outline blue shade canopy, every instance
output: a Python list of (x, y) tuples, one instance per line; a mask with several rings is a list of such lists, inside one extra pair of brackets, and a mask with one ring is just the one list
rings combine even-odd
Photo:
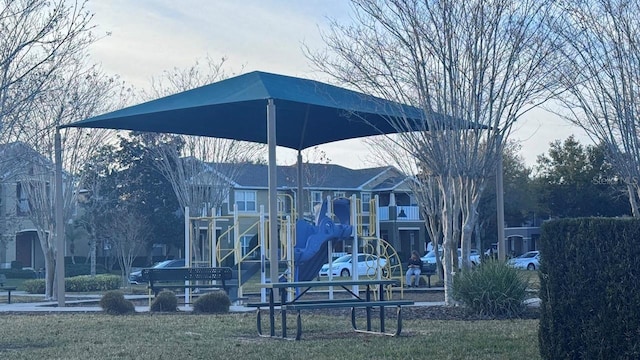
[(399, 132), (390, 123), (390, 117), (407, 122), (402, 125), (402, 130), (426, 130), (420, 109), (311, 80), (256, 71), (169, 96), (62, 126), (118, 129), (206, 136), (263, 143), (267, 143), (267, 100), (273, 98), (276, 109), (276, 142), (278, 146), (299, 150), (334, 141)]

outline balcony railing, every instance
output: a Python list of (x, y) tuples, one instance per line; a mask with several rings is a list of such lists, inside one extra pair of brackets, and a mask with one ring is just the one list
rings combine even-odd
[[(396, 206), (397, 215), (396, 217), (396, 221), (420, 221), (420, 212), (418, 206)], [(390, 207), (379, 207), (378, 218), (382, 221), (386, 221), (390, 220), (389, 211)]]

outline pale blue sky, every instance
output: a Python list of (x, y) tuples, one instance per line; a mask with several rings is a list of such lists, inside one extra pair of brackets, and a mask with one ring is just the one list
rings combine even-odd
[[(106, 0), (90, 0), (89, 7), (95, 14), (96, 34), (112, 33), (100, 41), (91, 50), (94, 61), (99, 62), (107, 72), (120, 75), (123, 79), (139, 88), (148, 87), (151, 77), (160, 75), (164, 70), (189, 66), (208, 55), (214, 58), (228, 57), (229, 70), (238, 72), (243, 65), (246, 72), (256, 70), (322, 80), (327, 80), (323, 75), (313, 71), (300, 49), (303, 42), (312, 48), (322, 49), (323, 45), (318, 28), (326, 29), (327, 17), (348, 21), (350, 9), (347, 0)], [(529, 165), (533, 164), (537, 156), (548, 150), (549, 143), (556, 139), (563, 140), (574, 132), (583, 143), (587, 141), (582, 131), (561, 121), (553, 115), (541, 110), (526, 115), (518, 125), (512, 137), (522, 142), (522, 154)], [(355, 168), (376, 166), (364, 145), (358, 140), (350, 140), (321, 146), (333, 163)], [(278, 151), (278, 162), (289, 164), (295, 162), (295, 154), (288, 151)]]

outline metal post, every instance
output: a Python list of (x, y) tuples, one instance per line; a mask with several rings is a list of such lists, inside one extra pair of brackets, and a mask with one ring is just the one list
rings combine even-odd
[(496, 179), (496, 192), (497, 214), (497, 228), (498, 250), (498, 259), (503, 262), (506, 258), (506, 251), (504, 235), (504, 215), (503, 172), (502, 139), (502, 135), (497, 135), (497, 149), (496, 154), (497, 158)]
[(296, 204), (297, 210), (296, 208), (297, 219), (303, 219), (304, 217), (303, 203), (304, 199), (303, 194), (303, 167), (301, 151), (298, 149), (297, 160), (297, 195)]
[[(185, 244), (185, 248), (184, 252), (185, 258), (185, 267), (192, 267), (191, 260), (191, 247), (193, 240), (191, 237), (192, 232), (191, 230), (190, 209), (188, 206), (184, 208), (184, 222)], [(190, 303), (189, 299), (189, 295), (188, 288), (185, 288), (183, 294), (185, 305)], [(185, 286), (187, 283), (185, 280)]]
[(65, 290), (64, 267), (64, 254), (65, 250), (64, 231), (63, 204), (62, 173), (62, 160), (61, 137), (59, 128), (57, 127), (54, 140), (55, 154), (55, 212), (56, 234), (56, 250), (55, 273), (58, 307), (65, 307)]
[(268, 132), (267, 136), (268, 146), (268, 165), (269, 169), (268, 174), (269, 202), (269, 237), (270, 249), (269, 253), (270, 259), (270, 278), (272, 283), (278, 282), (278, 266), (279, 262), (278, 255), (278, 250), (279, 246), (278, 235), (277, 206), (277, 175), (276, 152), (276, 109), (273, 99), (269, 99), (267, 106), (267, 124)]

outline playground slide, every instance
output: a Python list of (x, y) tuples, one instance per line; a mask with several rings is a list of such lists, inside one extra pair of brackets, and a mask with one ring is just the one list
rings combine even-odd
[(295, 281), (309, 281), (316, 278), (322, 265), (327, 262), (327, 245), (329, 240), (336, 241), (340, 241), (347, 239), (351, 236), (352, 229), (351, 225), (336, 224), (326, 217), (321, 217), (317, 227), (303, 220), (298, 220), (296, 224), (296, 237), (297, 241), (295, 251), (295, 260), (294, 277)]

